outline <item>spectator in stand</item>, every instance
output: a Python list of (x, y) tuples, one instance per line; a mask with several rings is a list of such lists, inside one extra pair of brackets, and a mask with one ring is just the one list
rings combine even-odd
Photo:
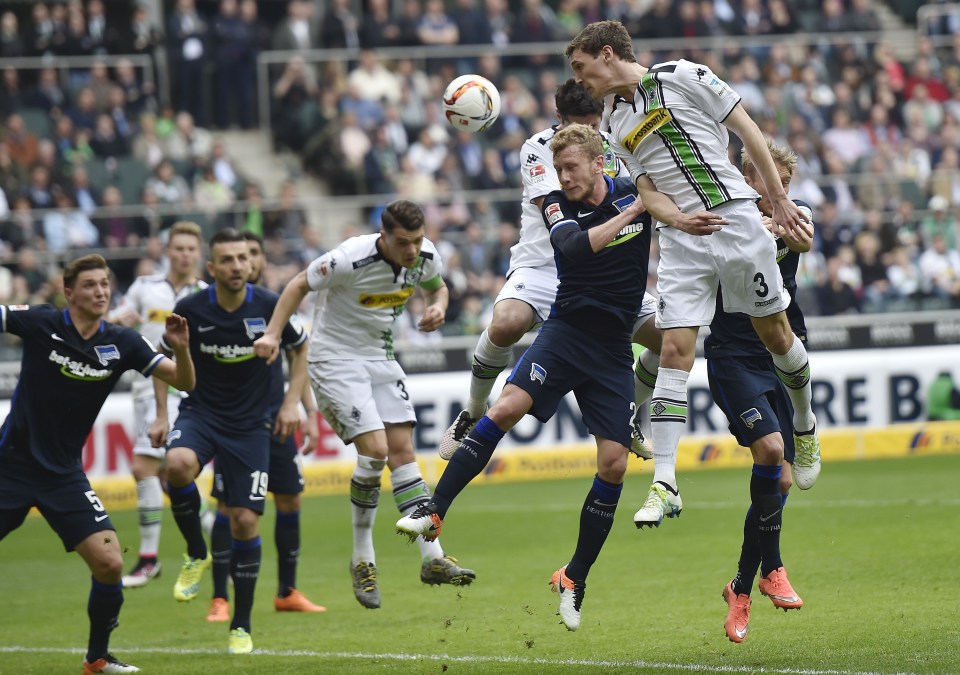
[(446, 144), (446, 131), (436, 126), (428, 126), (420, 131), (418, 138), (410, 147), (407, 154), (416, 171), (429, 175), (435, 175), (440, 168), (449, 150)]
[(118, 135), (129, 145), (135, 132), (135, 123), (131, 118), (126, 105), (126, 100), (123, 89), (119, 85), (115, 85), (110, 89), (109, 103), (106, 109), (106, 113), (111, 117)]
[(856, 263), (859, 271), (863, 296), (863, 311), (868, 312), (878, 312), (885, 311), (887, 303), (892, 297), (891, 287), (887, 275), (887, 264), (881, 257), (879, 240), (874, 232), (864, 229), (855, 237), (854, 244)]
[(42, 109), (55, 119), (59, 118), (67, 106), (67, 97), (60, 83), (57, 71), (53, 68), (42, 68), (39, 74), (37, 83), (30, 101), (30, 106)]
[(194, 118), (189, 112), (183, 111), (176, 115), (174, 132), (165, 139), (166, 154), (168, 158), (176, 160), (202, 160), (209, 156), (212, 148), (213, 137), (208, 130), (195, 125)]
[(169, 43), (168, 54), (176, 76), (175, 102), (177, 110), (189, 112), (194, 120), (202, 126), (205, 122), (205, 107), (203, 74), (207, 51), (206, 41), (208, 32), (207, 24), (197, 13), (194, 0), (177, 0), (175, 10), (170, 16), (167, 28), (167, 36)]
[[(304, 228), (309, 228), (306, 212), (298, 203), (296, 182), (287, 180), (280, 187), (280, 191), (276, 205), (264, 212), (264, 235), (269, 238), (275, 238), (294, 239), (301, 236)], [(319, 256), (313, 256), (310, 261)]]
[[(479, 0), (456, 0), (455, 6), (450, 16), (457, 28), (458, 38), (458, 43), (462, 45), (491, 45), (493, 40), (492, 29), (485, 12), (479, 7)], [(476, 68), (476, 58), (459, 58), (458, 63), (458, 71), (463, 72), (474, 72)]]
[(456, 45), (459, 40), (459, 33), (456, 22), (445, 12), (443, 0), (426, 0), (425, 9), (419, 23), (417, 31), (420, 44), (431, 46)]
[(287, 17), (279, 23), (274, 33), (272, 43), (273, 49), (287, 51), (302, 51), (312, 49), (320, 45), (317, 30), (312, 20), (312, 4), (304, 0), (290, 0), (287, 6)]
[(28, 198), (22, 195), (13, 196), (9, 217), (0, 221), (0, 238), (8, 252), (11, 248), (15, 252), (19, 251), (25, 246), (38, 246), (41, 242), (41, 237), (38, 233), (37, 224), (32, 213), (32, 206)]
[(384, 66), (379, 57), (373, 50), (361, 50), (358, 66), (350, 72), (348, 79), (348, 86), (350, 90), (366, 100), (381, 102), (397, 103), (401, 97), (400, 83), (393, 71)]
[(11, 159), (16, 163), (25, 168), (30, 167), (37, 161), (37, 147), (39, 140), (36, 134), (27, 129), (22, 116), (16, 112), (7, 116), (4, 138), (7, 150)]
[(102, 199), (103, 203), (100, 215), (92, 220), (98, 229), (100, 240), (104, 246), (111, 248), (130, 247), (134, 248), (142, 246), (149, 234), (145, 221), (129, 216), (119, 215), (116, 210), (120, 209), (123, 204), (122, 194), (116, 186), (109, 186), (104, 189)]
[(918, 264), (927, 292), (933, 297), (950, 301), (956, 304), (960, 298), (960, 253), (955, 249), (949, 248), (945, 236), (938, 234), (933, 236), (930, 246), (923, 251), (918, 260)]
[(31, 22), (26, 35), (26, 48), (28, 56), (41, 56), (51, 54), (51, 48), (54, 41), (56, 28), (46, 3), (38, 2), (32, 7)]
[(220, 0), (218, 14), (213, 21), (212, 30), (217, 78), (217, 89), (218, 93), (216, 111), (217, 127), (226, 129), (234, 118), (231, 108), (236, 108), (236, 118), (242, 128), (249, 129), (253, 122), (256, 50), (254, 42), (255, 36), (250, 27), (240, 16), (237, 0)]
[(310, 127), (303, 121), (303, 109), (318, 95), (319, 91), (312, 69), (306, 67), (302, 57), (296, 56), (289, 60), (281, 76), (274, 86), (272, 94), (273, 100), (272, 110), (274, 117), (273, 124), (274, 148), (284, 147), (301, 150), (309, 137)]
[(64, 56), (92, 56), (94, 52), (94, 42), (88, 32), (85, 17), (82, 10), (69, 12), (63, 44), (55, 48), (56, 54)]
[(147, 180), (145, 188), (151, 191), (162, 204), (183, 205), (192, 203), (192, 196), (189, 186), (184, 178), (176, 174), (172, 162), (168, 160), (162, 160), (154, 171), (154, 176)]
[(841, 107), (836, 107), (831, 116), (832, 125), (822, 134), (822, 142), (825, 147), (830, 149), (843, 163), (845, 169), (854, 170), (856, 163), (871, 151), (870, 140), (862, 127), (853, 125), (848, 109)]
[(397, 187), (395, 181), (399, 174), (400, 164), (400, 157), (396, 150), (390, 143), (385, 126), (381, 125), (373, 131), (371, 147), (364, 157), (363, 164), (364, 191), (369, 194), (391, 194), (395, 192)]
[(957, 230), (958, 224), (950, 210), (950, 204), (946, 197), (935, 195), (927, 202), (928, 213), (921, 222), (920, 233), (923, 246), (929, 248), (935, 237), (939, 236), (943, 238), (948, 248), (952, 250), (957, 250)]
[[(240, 5), (240, 14), (241, 18), (247, 26), (247, 29), (251, 37), (251, 42), (257, 55), (263, 51), (271, 50), (272, 32), (271, 28), (259, 19), (258, 6), (257, 0), (241, 0)], [(250, 74), (251, 77), (256, 77), (256, 57), (252, 65), (254, 69)]]
[(231, 189), (219, 181), (211, 164), (207, 163), (201, 167), (194, 181), (193, 190), (194, 201), (197, 206), (207, 217), (209, 221), (219, 223), (218, 216), (229, 209), (234, 201), (234, 194)]
[(29, 182), (22, 188), (22, 194), (28, 198), (33, 209), (45, 209), (54, 207), (53, 185), (51, 179), (50, 172), (46, 167), (35, 165), (30, 171), (30, 175)]
[(218, 181), (231, 190), (235, 190), (238, 182), (240, 173), (227, 153), (225, 141), (221, 138), (215, 138), (212, 145), (209, 159), (209, 163)]
[(844, 13), (843, 0), (823, 0), (821, 7), (821, 13), (818, 26), (818, 32), (825, 33), (835, 33), (847, 31), (846, 18)]
[(401, 46), (402, 31), (399, 20), (394, 18), (390, 10), (390, 0), (369, 0), (366, 12), (359, 28), (359, 42), (362, 49), (375, 50), (379, 48), (385, 48)]
[(359, 22), (352, 12), (350, 6), (350, 0), (329, 0), (329, 6), (322, 20), (320, 34), (320, 47), (328, 49), (357, 49), (360, 45), (358, 30)]
[(78, 91), (73, 105), (70, 109), (68, 113), (72, 120), (76, 129), (84, 129), (92, 133), (96, 126), (96, 119), (98, 114), (94, 92), (88, 87), (83, 87)]
[(872, 6), (870, 0), (849, 0), (845, 20), (845, 26), (847, 31), (863, 32), (876, 32), (882, 29), (881, 23)]
[(127, 115), (134, 119), (138, 118), (143, 112), (156, 112), (157, 103), (154, 94), (154, 86), (152, 82), (145, 82), (141, 83), (138, 79), (136, 71), (130, 60), (123, 58), (118, 61), (115, 67), (116, 86), (120, 87), (123, 92), (125, 102), (124, 104)]
[(27, 56), (27, 44), (20, 32), (19, 23), (17, 16), (13, 11), (4, 11), (0, 17), (0, 58), (14, 58)]
[(157, 28), (151, 23), (148, 8), (144, 3), (139, 3), (134, 6), (128, 30), (119, 32), (119, 53), (134, 55), (145, 55), (152, 56), (157, 47), (162, 43)]
[(2, 76), (0, 80), (0, 115), (5, 117), (22, 109), (28, 99), (20, 84), (19, 72), (14, 67), (7, 67), (3, 69)]
[(118, 134), (113, 117), (105, 113), (98, 116), (95, 130), (90, 142), (90, 146), (96, 156), (102, 159), (115, 159), (127, 156), (129, 152), (128, 142)]
[(69, 250), (89, 248), (99, 245), (99, 233), (87, 215), (77, 208), (75, 202), (70, 194), (64, 190), (57, 188), (53, 190), (54, 198), (54, 209), (47, 212), (43, 218), (42, 227), (48, 250), (54, 253), (61, 253)]
[(138, 160), (152, 169), (164, 158), (165, 149), (163, 144), (156, 134), (156, 116), (151, 113), (143, 113), (139, 119), (139, 133), (134, 136), (132, 143), (132, 155)]
[(911, 258), (908, 249), (903, 246), (896, 246), (890, 254), (890, 263), (886, 270), (892, 297), (898, 299), (919, 299), (923, 296), (924, 281), (918, 266)]
[(931, 99), (942, 103), (950, 98), (950, 93), (943, 81), (934, 74), (929, 59), (920, 57), (914, 60), (909, 77), (906, 80), (903, 93), (906, 99), (911, 100), (915, 95), (915, 90), (919, 84), (925, 86), (926, 92)]
[(101, 202), (101, 196), (98, 190), (90, 184), (88, 171), (84, 165), (79, 165), (74, 167), (70, 177), (70, 191), (79, 209), (89, 216), (91, 216)]
[(930, 132), (934, 133), (938, 131), (944, 122), (944, 106), (938, 101), (930, 96), (927, 85), (922, 83), (916, 83), (912, 88), (912, 96), (903, 106), (903, 116), (908, 126), (922, 125)]

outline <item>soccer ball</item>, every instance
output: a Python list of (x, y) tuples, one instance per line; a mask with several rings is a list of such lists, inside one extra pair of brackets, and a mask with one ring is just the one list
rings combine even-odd
[(488, 79), (475, 74), (469, 74), (458, 77), (449, 83), (443, 94), (442, 105), (447, 121), (456, 129), (474, 133), (486, 130), (495, 122), (499, 114), (501, 105), (499, 91)]

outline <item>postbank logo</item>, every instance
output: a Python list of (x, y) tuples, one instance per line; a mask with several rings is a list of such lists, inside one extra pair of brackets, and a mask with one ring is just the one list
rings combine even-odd
[(165, 323), (167, 317), (173, 314), (171, 310), (156, 308), (148, 308), (147, 313), (147, 322), (152, 323)]
[(639, 145), (647, 136), (666, 124), (673, 120), (670, 114), (665, 108), (659, 108), (654, 110), (637, 126), (632, 130), (622, 139), (622, 143), (630, 152), (634, 152)]
[(379, 294), (370, 294), (366, 293), (360, 294), (358, 301), (361, 306), (372, 308), (395, 307), (404, 305), (412, 294), (414, 289), (412, 287), (402, 289), (396, 292)]

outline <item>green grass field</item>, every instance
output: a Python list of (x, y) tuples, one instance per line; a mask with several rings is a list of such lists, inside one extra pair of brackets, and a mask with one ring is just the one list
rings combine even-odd
[[(748, 470), (699, 471), (681, 475), (684, 515), (654, 530), (636, 531), (631, 519), (646, 493), (647, 479), (632, 477), (625, 488), (616, 525), (589, 580), (580, 631), (570, 634), (560, 624), (546, 579), (573, 553), (579, 509), (589, 480), (468, 487), (448, 515), (443, 541), (447, 552), (478, 572), (478, 582), (464, 589), (421, 585), (418, 550), (393, 532), (397, 515), (387, 488), (382, 497), (376, 534), (383, 607), (371, 612), (354, 600), (347, 566), (351, 548), (347, 497), (305, 499), (299, 588), (329, 609), (324, 615), (276, 614), (271, 607), (276, 577), (272, 506), (263, 520), (264, 560), (253, 619), (255, 654), (247, 656), (226, 655), (227, 627), (205, 623), (210, 576), (195, 603), (177, 604), (170, 594), (182, 545), (171, 518), (166, 518), (161, 553), (166, 573), (148, 587), (127, 592), (119, 630), (113, 635), (112, 652), (150, 673), (615, 673), (628, 672), (937, 673), (960, 672), (960, 455), (827, 464), (817, 485), (807, 493), (795, 489), (785, 511), (782, 550), (792, 584), (806, 601), (803, 610), (783, 613), (755, 591), (749, 638), (741, 645), (730, 644), (722, 630), (726, 609), (719, 592), (735, 571), (748, 492)], [(77, 555), (64, 555), (58, 539), (40, 518), (32, 518), (0, 544), (0, 674), (78, 672), (86, 640), (88, 573)], [(136, 513), (113, 514), (130, 563), (135, 557)]]

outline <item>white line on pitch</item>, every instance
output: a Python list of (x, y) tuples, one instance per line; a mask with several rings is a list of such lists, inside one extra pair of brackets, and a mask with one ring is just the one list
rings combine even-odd
[[(460, 656), (428, 654), (388, 653), (326, 652), (306, 650), (273, 650), (255, 649), (250, 656), (287, 657), (311, 657), (325, 659), (363, 659), (376, 660), (456, 662), (461, 663), (493, 663), (527, 665), (570, 666), (583, 666), (597, 668), (609, 668), (613, 667), (721, 673), (765, 673), (789, 675), (882, 675), (871, 671), (862, 671), (823, 669), (768, 668), (753, 666), (715, 666), (703, 664), (690, 664), (644, 661), (619, 661), (605, 660), (528, 658), (505, 656)], [(223, 656), (224, 650), (204, 648), (144, 648), (115, 646), (114, 650), (119, 654), (137, 653), (148, 654), (200, 655)], [(56, 653), (83, 654), (84, 650), (77, 648), (32, 647), (20, 646), (0, 646), (0, 653)], [(891, 675), (912, 675), (908, 673), (899, 672)]]

